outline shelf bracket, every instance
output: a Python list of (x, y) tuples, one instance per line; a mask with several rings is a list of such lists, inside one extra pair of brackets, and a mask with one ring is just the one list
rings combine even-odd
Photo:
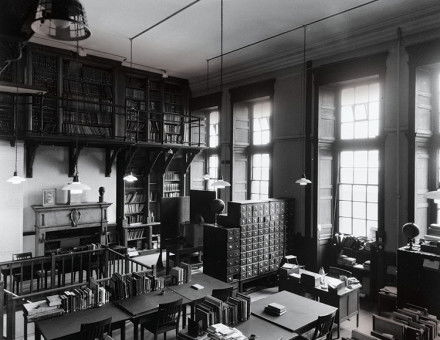
[(109, 177), (111, 176), (112, 166), (116, 158), (121, 150), (121, 148), (118, 148), (113, 150), (109, 148), (106, 148), (105, 153), (106, 151), (105, 158), (105, 177)]
[(68, 177), (73, 177), (75, 174), (75, 170), (77, 166), (79, 156), (81, 151), (83, 147), (78, 145), (79, 146), (69, 146), (69, 166)]
[(199, 152), (201, 150), (191, 150), (187, 152), (186, 151), (185, 158), (185, 162), (184, 166), (182, 170), (182, 173), (185, 174), (188, 170), (189, 167), (191, 163), (195, 157)]
[[(178, 150), (179, 149), (170, 149), (168, 150), (164, 150), (163, 152), (164, 156), (164, 160), (163, 167), (161, 170), (162, 175), (165, 173), (169, 165), (175, 156)], [(171, 150), (172, 152), (169, 151)]]
[(25, 154), (26, 178), (32, 178), (33, 176), (33, 165), (36, 153), (37, 147), (38, 149), (38, 144), (32, 143), (25, 143)]
[(161, 156), (166, 151), (162, 150), (158, 151), (149, 150), (148, 153), (148, 163), (145, 168), (144, 175), (144, 177), (147, 177), (151, 172), (154, 167)]
[(127, 169), (129, 168), (134, 157), (137, 151), (137, 148), (129, 148), (125, 155), (124, 172), (125, 175), (127, 173)]

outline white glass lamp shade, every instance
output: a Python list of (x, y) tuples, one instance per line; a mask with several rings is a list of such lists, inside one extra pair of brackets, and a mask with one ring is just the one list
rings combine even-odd
[(132, 183), (138, 180), (138, 178), (131, 173), (130, 174), (125, 176), (123, 179), (125, 181), (129, 183)]
[(226, 187), (230, 187), (232, 185), (229, 182), (225, 181), (222, 179), (216, 179), (211, 185), (212, 188), (218, 189), (222, 189)]
[(439, 204), (440, 202), (440, 190), (434, 190), (436, 191), (431, 191), (426, 193), (425, 196), (427, 199), (431, 199), (434, 200), (435, 203)]
[(309, 179), (306, 178), (305, 174), (303, 174), (303, 176), (299, 179), (295, 181), (295, 183), (300, 185), (301, 186), (305, 186), (312, 183)]
[(84, 191), (87, 191), (92, 189), (87, 185), (83, 183), (80, 182), (78, 176), (74, 176), (74, 178), (72, 182), (67, 184), (64, 186), (62, 188), (63, 191), (70, 191), (71, 194), (80, 194)]
[(15, 184), (20, 184), (25, 181), (25, 178), (24, 178), (20, 176), (18, 176), (17, 171), (14, 171), (14, 173), (12, 177), (7, 180), (8, 183)]

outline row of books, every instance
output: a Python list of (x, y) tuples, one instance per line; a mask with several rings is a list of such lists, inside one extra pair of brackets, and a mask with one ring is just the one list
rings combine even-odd
[(192, 270), (191, 265), (182, 262), (180, 265), (175, 267), (171, 268), (170, 272), (171, 282), (172, 285), (179, 285), (185, 283), (187, 283), (191, 281), (191, 272)]
[(180, 177), (178, 172), (170, 171), (166, 171), (164, 175), (164, 180), (167, 181), (175, 181), (180, 180)]
[(96, 290), (88, 287), (80, 289), (75, 289), (67, 291), (60, 295), (61, 304), (61, 308), (67, 313), (73, 312), (100, 306), (108, 302), (109, 302), (110, 294), (104, 287), (100, 286), (96, 286)]
[(224, 302), (212, 296), (207, 296), (204, 301), (198, 304), (195, 309), (195, 321), (202, 321), (202, 328), (205, 330), (213, 324), (222, 323), (226, 325), (233, 326), (241, 322), (243, 322), (249, 319), (251, 313), (250, 302), (250, 297), (239, 293), (237, 293), (235, 297), (229, 297), (226, 302)]
[(91, 135), (107, 137), (109, 137), (112, 135), (111, 130), (111, 128), (103, 127), (98, 127), (92, 126), (82, 125), (67, 123), (63, 123), (63, 132), (67, 134)]
[(172, 134), (166, 133), (168, 134), (165, 134), (163, 142), (165, 143), (178, 144), (182, 143), (182, 135), (180, 134)]
[(165, 192), (170, 191), (178, 191), (180, 190), (179, 187), (180, 186), (179, 183), (164, 183), (164, 190)]
[(79, 72), (76, 70), (77, 66), (73, 64), (77, 63), (70, 61), (65, 61), (64, 71), (65, 80), (80, 80), (84, 82), (90, 83), (94, 83), (100, 85), (112, 85), (112, 73), (108, 71), (80, 64)]
[(130, 215), (126, 216), (128, 224), (143, 223), (144, 223), (145, 219), (144, 214), (136, 214), (134, 215)]
[(109, 282), (109, 289), (111, 293), (112, 300), (116, 301), (138, 295), (147, 293), (151, 291), (156, 291), (164, 289), (164, 277), (157, 277), (149, 272), (136, 272), (129, 275), (122, 275), (118, 273), (114, 273), (111, 278)]
[(147, 193), (135, 191), (133, 192), (132, 192), (125, 194), (125, 202), (128, 203), (145, 203), (147, 199)]
[(142, 238), (144, 234), (144, 229), (142, 228), (137, 228), (135, 229), (129, 229), (128, 232), (128, 240), (133, 240)]
[(180, 193), (178, 192), (166, 192), (168, 193), (164, 193), (163, 196), (164, 197), (168, 198), (175, 197), (179, 197), (180, 195)]
[(164, 133), (167, 134), (181, 134), (181, 126), (179, 125), (170, 124), (164, 123)]
[(63, 121), (66, 123), (72, 123), (88, 125), (95, 125), (112, 126), (112, 118), (110, 114), (106, 112), (101, 112), (100, 105), (96, 104), (89, 104), (86, 106), (93, 108), (89, 110), (86, 109), (77, 111), (75, 107), (67, 108), (66, 106), (63, 116)]
[(145, 91), (142, 89), (126, 88), (126, 96), (127, 100), (132, 99), (139, 101), (141, 101), (145, 100)]
[(124, 207), (124, 212), (125, 214), (140, 213), (143, 211), (146, 205), (142, 203), (135, 203), (133, 204), (126, 204)]

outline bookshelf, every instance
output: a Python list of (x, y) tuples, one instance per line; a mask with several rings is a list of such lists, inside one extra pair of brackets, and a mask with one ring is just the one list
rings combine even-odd
[(145, 78), (127, 77), (127, 85), (125, 91), (125, 104), (127, 112), (126, 117), (126, 140), (133, 141), (143, 141), (147, 140), (148, 121), (147, 116), (148, 95), (146, 89), (147, 80)]
[[(51, 133), (55, 134), (59, 132), (58, 117), (58, 103), (56, 98), (54, 98), (58, 93), (58, 59), (56, 55), (35, 51), (32, 55), (32, 86), (47, 90), (47, 95), (43, 100), (41, 96), (34, 95), (32, 100), (33, 106), (32, 115), (31, 130), (41, 133)], [(40, 105), (40, 110), (37, 109)]]
[(175, 84), (165, 83), (164, 86), (164, 95), (163, 116), (164, 142), (169, 143), (177, 144), (183, 142), (184, 138), (184, 119), (183, 115), (185, 114), (184, 105), (184, 92), (182, 88)]
[(162, 80), (158, 80), (148, 79), (148, 110), (150, 117), (151, 126), (149, 132), (149, 141), (154, 142), (162, 142), (162, 138), (163, 106), (163, 85)]
[(79, 135), (109, 138), (113, 136), (113, 114), (112, 110), (113, 96), (113, 84), (111, 71), (106, 70), (86, 65), (74, 60), (63, 60), (63, 108), (62, 133), (70, 135)]
[(0, 135), (4, 135), (8, 136), (12, 134), (14, 129), (14, 97), (10, 94), (4, 93), (0, 93)]

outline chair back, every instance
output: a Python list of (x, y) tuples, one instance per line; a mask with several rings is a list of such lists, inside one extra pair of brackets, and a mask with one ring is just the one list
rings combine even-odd
[(105, 336), (111, 333), (111, 325), (112, 317), (100, 321), (89, 323), (81, 324), (80, 335), (79, 339), (84, 340), (94, 340), (96, 339), (103, 340)]
[(23, 260), (32, 258), (32, 252), (23, 252), (25, 253), (21, 253), (13, 254), (12, 256), (12, 260), (14, 261), (19, 260)]
[(226, 302), (229, 297), (232, 297), (233, 289), (233, 287), (227, 287), (229, 288), (219, 289), (213, 289), (211, 295), (216, 298), (224, 302)]
[(352, 272), (349, 271), (341, 268), (335, 267), (330, 266), (328, 272), (327, 276), (339, 279), (341, 275), (342, 276), (351, 277), (353, 276)]
[(317, 320), (313, 336), (311, 340), (322, 339), (324, 339), (331, 340), (332, 334), (332, 330), (336, 312), (323, 316), (319, 316)]
[(160, 304), (157, 314), (157, 323), (156, 330), (159, 331), (162, 329), (170, 329), (172, 326), (178, 328), (180, 316), (181, 311), (182, 299), (178, 299), (180, 300), (173, 301), (169, 303)]

